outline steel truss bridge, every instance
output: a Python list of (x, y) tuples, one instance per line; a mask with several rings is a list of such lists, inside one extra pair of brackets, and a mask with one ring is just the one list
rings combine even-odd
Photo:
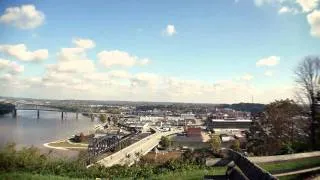
[(91, 136), (90, 138), (89, 136), (88, 154), (87, 165), (94, 163), (101, 154), (108, 152), (114, 152), (123, 148), (130, 144), (130, 139), (133, 135), (134, 134), (130, 134), (120, 139), (119, 137), (115, 135), (113, 136), (109, 136), (107, 135), (102, 137), (98, 137), (96, 138)]
[(18, 110), (31, 111), (36, 111), (37, 113), (37, 118), (41, 117), (40, 116), (40, 111), (48, 111), (61, 112), (61, 119), (63, 119), (65, 114), (65, 113), (70, 112), (76, 113), (76, 118), (78, 118), (78, 114), (80, 113), (85, 114), (89, 116), (93, 119), (94, 117), (94, 115), (107, 114), (105, 113), (97, 113), (93, 112), (91, 107), (87, 105), (66, 105), (66, 107), (71, 107), (76, 109), (78, 110), (70, 110), (66, 108), (62, 107), (58, 107), (55, 105), (47, 104), (43, 104), (23, 103), (19, 103), (15, 102), (17, 103), (11, 103), (15, 106), (10, 106), (0, 107), (0, 110), (7, 111), (11, 111), (14, 118), (15, 117), (17, 116), (17, 112)]

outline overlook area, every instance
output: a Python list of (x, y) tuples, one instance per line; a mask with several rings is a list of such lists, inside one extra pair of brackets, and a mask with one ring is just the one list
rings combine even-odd
[(150, 0), (118, 1), (104, 0), (78, 1), (0, 0), (0, 179), (16, 180), (51, 179), (86, 179), (105, 180), (109, 179), (218, 180), (314, 180), (320, 177), (320, 0)]

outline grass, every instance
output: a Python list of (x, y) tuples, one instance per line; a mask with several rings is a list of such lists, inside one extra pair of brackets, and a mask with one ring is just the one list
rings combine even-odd
[[(266, 170), (272, 174), (282, 173), (287, 172), (303, 169), (319, 166), (320, 166), (320, 157), (315, 157), (311, 158), (307, 158), (295, 160), (270, 163), (259, 164), (260, 167)], [(174, 172), (161, 175), (154, 177), (154, 179), (164, 180), (167, 179), (171, 179), (180, 180), (186, 179), (190, 180), (197, 179), (203, 179), (204, 175), (224, 175), (226, 171), (226, 167), (214, 167), (210, 170), (193, 170), (181, 172)], [(294, 176), (282, 177), (279, 179), (298, 179), (296, 178), (300, 176)]]
[(210, 170), (204, 169), (191, 170), (180, 172), (172, 172), (164, 174), (162, 174), (158, 176), (152, 177), (152, 179), (161, 180), (173, 179), (176, 180), (190, 180), (203, 179), (204, 175), (224, 175), (226, 171), (226, 167), (215, 167), (217, 168), (208, 169)]
[(45, 175), (35, 174), (23, 172), (13, 172), (9, 173), (4, 173), (0, 174), (0, 179), (3, 180), (79, 180), (81, 179), (76, 179), (72, 178), (57, 176), (49, 175)]
[[(158, 175), (154, 175), (151, 179), (163, 180), (170, 179), (180, 180), (185, 180), (203, 179), (204, 175), (224, 175), (226, 171), (226, 167), (207, 167), (203, 169), (194, 169), (170, 172)], [(269, 163), (259, 164), (259, 166), (273, 174), (288, 172), (296, 170), (309, 168), (313, 167), (320, 166), (320, 157), (314, 157), (312, 158), (306, 158), (297, 160)], [(28, 172), (24, 173), (14, 172), (6, 173), (0, 174), (0, 179), (27, 179), (25, 180), (32, 179), (41, 179), (47, 180), (45, 179), (61, 180), (70, 179), (70, 178), (58, 176), (48, 175), (43, 175), (33, 174)], [(292, 176), (288, 176), (282, 177), (279, 179), (299, 179), (300, 175), (296, 175)]]
[(320, 166), (320, 157), (313, 157), (311, 158), (306, 158), (288, 161), (276, 162), (271, 163), (259, 164), (260, 167), (273, 174), (275, 174), (287, 172), (297, 170), (310, 168), (318, 166)]

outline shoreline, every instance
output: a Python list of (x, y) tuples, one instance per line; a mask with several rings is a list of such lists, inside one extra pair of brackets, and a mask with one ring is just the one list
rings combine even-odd
[[(46, 143), (43, 144), (44, 147), (52, 149), (61, 150), (68, 151), (66, 150), (81, 149), (86, 149), (88, 148), (88, 144), (80, 143), (74, 143), (69, 140), (69, 138), (65, 139), (62, 139)], [(57, 146), (53, 146), (49, 144), (54, 144), (56, 143), (67, 143), (71, 146), (62, 146), (64, 147)], [(73, 145), (75, 146), (72, 146)]]
[[(54, 141), (49, 142), (42, 144), (43, 146), (47, 148), (59, 150), (68, 151), (68, 150), (71, 151), (74, 149), (87, 149), (88, 145), (87, 144), (79, 143), (74, 143), (69, 140), (71, 138), (69, 137), (65, 138), (67, 139), (61, 139)], [(68, 143), (72, 146), (61, 147), (57, 146), (53, 146), (49, 144), (60, 143), (64, 143), (64, 142)], [(80, 131), (83, 133), (90, 134), (91, 132), (97, 130), (94, 128), (89, 128), (83, 131)], [(76, 147), (71, 145), (77, 145)]]

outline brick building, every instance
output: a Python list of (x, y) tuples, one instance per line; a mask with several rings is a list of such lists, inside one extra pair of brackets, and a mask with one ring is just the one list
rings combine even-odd
[(187, 130), (187, 136), (190, 137), (201, 137), (202, 136), (201, 133), (201, 128), (199, 127), (188, 127)]

